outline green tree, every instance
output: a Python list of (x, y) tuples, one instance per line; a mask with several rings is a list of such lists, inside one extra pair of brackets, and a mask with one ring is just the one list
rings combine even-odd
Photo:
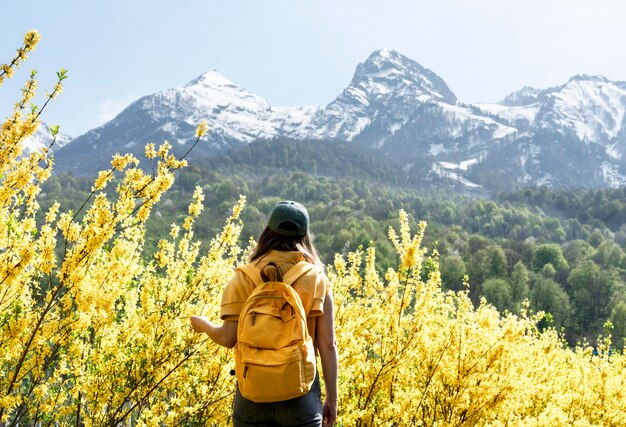
[(611, 241), (603, 241), (598, 247), (594, 259), (600, 266), (607, 267), (623, 267), (625, 260), (626, 256), (623, 250), (615, 243)]
[(613, 342), (615, 347), (623, 351), (624, 349), (624, 344), (626, 336), (626, 302), (622, 301), (615, 305), (612, 309), (610, 319), (614, 327), (613, 332)]
[(517, 262), (514, 267), (513, 271), (510, 278), (511, 300), (512, 305), (511, 310), (515, 312), (519, 312), (520, 304), (523, 301), (528, 298), (529, 290), (529, 272), (525, 265), (521, 262)]
[(551, 263), (546, 263), (541, 270), (541, 275), (545, 277), (550, 279), (554, 279), (556, 275), (556, 270)]
[(442, 285), (447, 289), (455, 290), (457, 291), (462, 289), (464, 276), (467, 274), (466, 264), (460, 256), (452, 255), (454, 256), (443, 256), (440, 260), (440, 266)]
[(507, 277), (507, 259), (506, 255), (504, 251), (499, 245), (494, 245), (486, 249), (486, 258), (488, 269), (486, 272), (486, 277)]
[(511, 287), (508, 281), (502, 278), (490, 278), (485, 281), (482, 286), (482, 294), (488, 302), (494, 305), (499, 311), (503, 311), (506, 309), (510, 309), (512, 300), (511, 295)]
[(588, 243), (588, 242), (584, 240), (577, 239), (567, 242), (564, 246), (563, 253), (565, 257), (570, 265), (575, 265), (583, 260), (587, 259), (591, 259), (595, 254), (595, 248)]
[(543, 311), (552, 315), (556, 327), (563, 327), (568, 326), (570, 314), (570, 303), (568, 295), (558, 283), (551, 279), (543, 276), (535, 274), (533, 275), (531, 297), (531, 307), (538, 311)]
[(568, 280), (573, 305), (575, 309), (575, 316), (576, 324), (581, 331), (585, 331), (591, 327), (603, 324), (610, 314), (610, 304), (613, 291), (616, 286), (614, 275), (609, 271), (602, 270), (594, 261), (588, 260), (580, 264), (572, 270)]
[(558, 275), (557, 279), (565, 277), (569, 269), (569, 265), (563, 254), (561, 247), (557, 244), (548, 243), (540, 245), (534, 250), (531, 262), (533, 271), (537, 272), (542, 270), (546, 264), (552, 264)]
[(486, 279), (496, 277), (505, 278), (507, 275), (507, 264), (505, 252), (500, 246), (492, 245), (479, 250), (471, 256), (469, 260), (466, 264), (470, 281), (470, 295), (476, 303), (478, 296), (482, 295), (482, 284)]
[(604, 237), (601, 232), (601, 231), (597, 229), (592, 232), (588, 239), (588, 242), (595, 248), (599, 247), (600, 244), (604, 241)]

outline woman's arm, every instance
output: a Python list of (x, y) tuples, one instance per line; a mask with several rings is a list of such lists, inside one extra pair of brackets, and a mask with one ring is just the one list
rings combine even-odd
[(237, 333), (238, 321), (224, 321), (222, 325), (217, 325), (211, 322), (204, 316), (192, 316), (190, 319), (191, 325), (195, 332), (204, 332), (216, 343), (225, 347), (230, 348), (234, 347), (237, 341)]
[(324, 302), (324, 315), (317, 317), (316, 325), (316, 340), (320, 356), (326, 392), (323, 408), (324, 426), (332, 426), (336, 420), (337, 414), (337, 399), (338, 355), (335, 337), (334, 326), (334, 308), (332, 292), (328, 292)]

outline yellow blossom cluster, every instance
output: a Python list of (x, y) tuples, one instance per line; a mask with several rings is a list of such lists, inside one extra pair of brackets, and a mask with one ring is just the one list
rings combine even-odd
[(208, 125), (207, 121), (202, 121), (198, 126), (195, 134), (196, 138), (200, 138), (204, 136), (207, 133), (208, 129)]
[(339, 374), (340, 418), (342, 425), (357, 426), (615, 426), (626, 425), (626, 402), (623, 390), (626, 379), (626, 358), (610, 349), (608, 336), (596, 355), (586, 344), (569, 350), (554, 330), (539, 332), (537, 325), (543, 314), (504, 315), (484, 302), (475, 309), (466, 292), (446, 292), (441, 289), (441, 280), (436, 267), (425, 281), (420, 275), (422, 261), (432, 262), (437, 255), (434, 250), (430, 255), (419, 246), (426, 224), (420, 223), (417, 235), (411, 238), (407, 213), (401, 212), (400, 238), (393, 229), (390, 234), (398, 252), (398, 270), (389, 269), (383, 279), (375, 270), (375, 248), (350, 254), (347, 259), (338, 256), (329, 274), (334, 287), (340, 367)]
[[(218, 318), (221, 291), (251, 248), (243, 250), (238, 243), (243, 225), (239, 218), (246, 201), (241, 197), (221, 231), (203, 251), (194, 237), (194, 220), (202, 213), (204, 195), (196, 188), (182, 225), (172, 224), (169, 235), (158, 242), (155, 255), (147, 256), (144, 251), (145, 224), (153, 207), (174, 181), (174, 171), (186, 163), (171, 154), (169, 144), (146, 146), (146, 156), (156, 162), (156, 169), (148, 175), (132, 155), (115, 155), (110, 169), (100, 172), (85, 203), (75, 212), (64, 211), (58, 202), (40, 216), (37, 196), (52, 167), (46, 150), (23, 157), (23, 141), (36, 127), (40, 110), (28, 119), (14, 113), (0, 128), (0, 410), (0, 425), (73, 425), (98, 426), (229, 425), (235, 382), (229, 372), (234, 366), (231, 352), (192, 332), (188, 322), (190, 314)], [(408, 213), (400, 212), (400, 231), (390, 230), (389, 236), (397, 252), (397, 267), (382, 273), (376, 270), (376, 249), (371, 248), (336, 257), (327, 273), (333, 285), (339, 361), (339, 426), (626, 426), (626, 358), (611, 349), (610, 337), (605, 337), (595, 351), (585, 344), (569, 350), (554, 330), (538, 331), (539, 314), (503, 315), (486, 303), (474, 308), (466, 292), (445, 292), (441, 288), (437, 253), (421, 246), (427, 225), (421, 222), (413, 236)], [(17, 108), (33, 96), (35, 85), (28, 85)], [(39, 37), (31, 34), (25, 42), (24, 52), (33, 47)], [(204, 125), (197, 130), (198, 138), (207, 132)]]
[(25, 34), (22, 47), (18, 48), (17, 53), (10, 63), (0, 65), (0, 87), (3, 83), (5, 78), (12, 78), (16, 69), (19, 67), (20, 63), (27, 59), (27, 54), (35, 49), (36, 46), (40, 40), (40, 34), (35, 30), (31, 30)]
[[(149, 425), (202, 424), (228, 418), (228, 407), (224, 402), (233, 394), (228, 352), (210, 344), (189, 329), (188, 316), (200, 313), (215, 316), (219, 309), (217, 296), (242, 255), (236, 244), (241, 227), (238, 217), (244, 202), (243, 198), (219, 235), (203, 255), (198, 242), (193, 241), (193, 221), (202, 211), (202, 192), (196, 189), (185, 225), (186, 234), (162, 241), (152, 261), (143, 256), (143, 237), (150, 210), (174, 181), (173, 171), (186, 163), (172, 155), (166, 142), (155, 151), (156, 171), (149, 175), (139, 168), (139, 161), (131, 155), (115, 155), (111, 169), (100, 172), (84, 205), (75, 212), (63, 211), (58, 202), (40, 216), (37, 200), (42, 183), (49, 177), (52, 166), (47, 149), (23, 156), (23, 141), (36, 130), (42, 109), (22, 112), (36, 93), (33, 72), (13, 115), (0, 128), (0, 311), (0, 425), (76, 424), (81, 425)], [(31, 51), (39, 35), (28, 33), (23, 51)], [(4, 69), (3, 77), (12, 75), (23, 54)], [(57, 84), (44, 105), (62, 90)], [(104, 191), (111, 182), (117, 183), (115, 191)], [(58, 74), (59, 82), (65, 78), (64, 70)]]

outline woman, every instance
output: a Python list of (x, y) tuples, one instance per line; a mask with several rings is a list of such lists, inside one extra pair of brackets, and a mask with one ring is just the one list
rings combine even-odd
[[(331, 288), (309, 234), (309, 216), (305, 207), (293, 201), (282, 201), (275, 206), (251, 256), (249, 262), (254, 265), (266, 276), (280, 277), (300, 261), (304, 260), (319, 267), (313, 279), (301, 278), (294, 283), (293, 287), (299, 295), (309, 295), (310, 304), (303, 300), (303, 305), (310, 308), (307, 319), (307, 329), (320, 356), (326, 394), (322, 406), (319, 379), (317, 375), (309, 392), (303, 396), (279, 402), (259, 403), (248, 400), (236, 389), (233, 412), (233, 423), (235, 427), (270, 425), (275, 426), (333, 426), (337, 415), (337, 382), (338, 358), (334, 332), (333, 301)], [(191, 317), (192, 328), (197, 332), (204, 332), (217, 344), (232, 348), (236, 345), (239, 316), (244, 303), (256, 285), (245, 273), (238, 269), (222, 294), (221, 313), (222, 325), (217, 325), (202, 317)]]

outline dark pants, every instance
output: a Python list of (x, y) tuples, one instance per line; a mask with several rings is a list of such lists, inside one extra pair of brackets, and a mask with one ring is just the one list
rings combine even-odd
[(233, 427), (265, 426), (280, 427), (322, 427), (322, 411), (321, 394), (319, 376), (316, 376), (311, 391), (305, 395), (297, 398), (284, 401), (267, 403), (256, 403), (242, 397), (237, 386), (234, 402), (233, 415)]

